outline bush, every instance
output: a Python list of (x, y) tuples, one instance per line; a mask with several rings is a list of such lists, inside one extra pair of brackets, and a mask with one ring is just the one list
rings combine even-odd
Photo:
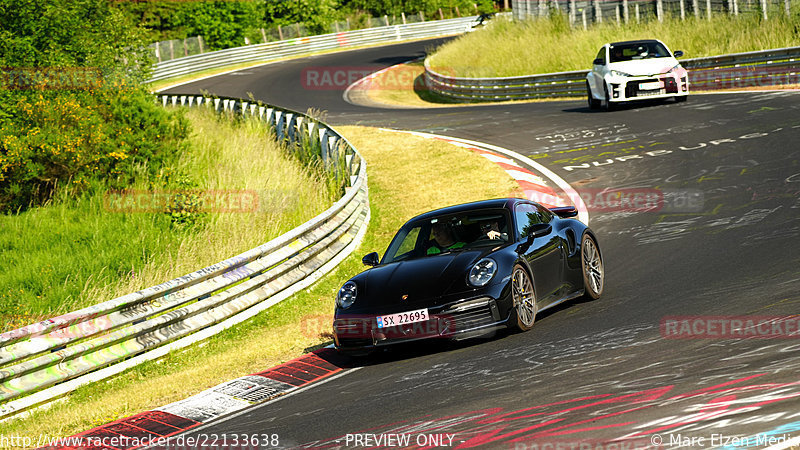
[(123, 188), (140, 175), (150, 178), (161, 171), (179, 153), (188, 128), (180, 116), (163, 110), (138, 83), (146, 76), (151, 63), (139, 49), (143, 49), (142, 33), (106, 0), (50, 0), (42, 4), (21, 0), (0, 0), (0, 67), (4, 67), (0, 92), (0, 195), (0, 211), (18, 210), (41, 204), (50, 199), (58, 186), (69, 186), (81, 190), (91, 186)]
[(43, 203), (49, 199), (59, 185), (85, 188), (98, 181), (111, 188), (125, 188), (139, 175), (154, 178), (162, 168), (168, 165), (180, 151), (187, 133), (187, 126), (180, 116), (172, 114), (155, 104), (151, 96), (137, 87), (114, 84), (84, 91), (57, 91), (29, 90), (13, 93), (2, 100), (9, 115), (0, 122), (0, 209), (5, 211), (22, 209)]

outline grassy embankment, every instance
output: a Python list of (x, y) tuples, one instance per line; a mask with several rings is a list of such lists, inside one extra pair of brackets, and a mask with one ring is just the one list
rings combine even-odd
[[(173, 166), (164, 170), (162, 178), (181, 177), (177, 182), (169, 182), (170, 190), (185, 184), (189, 190), (249, 190), (257, 193), (261, 207), (255, 212), (193, 213), (182, 224), (163, 212), (120, 212), (104, 201), (109, 192), (94, 188), (74, 196), (75, 191), (63, 190), (45, 206), (0, 216), (0, 268), (0, 301), (2, 305), (2, 331), (87, 306), (166, 281), (243, 252), (287, 231), (325, 210), (336, 197), (317, 170), (306, 168), (275, 144), (266, 128), (249, 123), (235, 124), (208, 111), (191, 111), (186, 114), (193, 128), (187, 149)], [(152, 184), (140, 181), (130, 187), (134, 190), (153, 189)]]
[[(485, 28), (465, 35), (446, 43), (433, 51), (429, 61), (433, 69), (444, 74), (465, 77), (503, 77), (588, 69), (599, 48), (607, 42), (646, 38), (658, 38), (674, 50), (682, 49), (689, 58), (794, 46), (800, 45), (800, 13), (789, 18), (777, 13), (764, 22), (754, 15), (745, 15), (738, 18), (720, 14), (709, 19), (689, 17), (684, 21), (670, 17), (662, 22), (652, 20), (620, 26), (608, 21), (585, 30), (580, 27), (571, 28), (563, 17), (551, 19), (520, 22), (498, 19)], [(381, 87), (369, 92), (370, 97), (377, 102), (410, 106), (431, 106), (447, 102), (424, 90), (396, 82), (399, 72), (403, 79), (414, 79), (423, 73), (422, 63), (412, 63), (394, 71), (385, 72), (374, 84)]]
[[(497, 166), (467, 150), (437, 141), (361, 127), (343, 127), (339, 129), (367, 159), (372, 217), (364, 243), (333, 272), (308, 289), (249, 320), (198, 345), (153, 362), (146, 363), (104, 382), (78, 389), (65, 401), (20, 420), (0, 424), (0, 434), (8, 436), (67, 436), (105, 423), (184, 398), (232, 378), (260, 371), (298, 356), (310, 349), (330, 344), (330, 325), (335, 293), (346, 279), (362, 270), (361, 256), (370, 251), (383, 251), (398, 227), (411, 216), (433, 208), (467, 201), (512, 195), (516, 192), (516, 184)], [(213, 243), (246, 239), (247, 229), (239, 228), (231, 232), (219, 230), (204, 236)], [(240, 165), (251, 165), (254, 159), (234, 155)], [(234, 252), (233, 247), (226, 244), (225, 257)], [(197, 241), (197, 246), (212, 247), (205, 241)], [(470, 182), (479, 177), (470, 174), (480, 174), (481, 183)]]

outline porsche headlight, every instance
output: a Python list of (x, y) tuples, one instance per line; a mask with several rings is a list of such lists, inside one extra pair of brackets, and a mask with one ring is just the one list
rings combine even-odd
[(632, 77), (634, 76), (628, 73), (615, 70), (611, 70), (610, 73), (612, 76), (619, 77)]
[(354, 281), (347, 281), (342, 287), (339, 291), (337, 295), (336, 302), (339, 307), (343, 309), (347, 309), (355, 302), (357, 294), (357, 287)]
[(497, 264), (493, 259), (485, 258), (477, 262), (472, 268), (469, 273), (468, 280), (474, 286), (478, 287), (485, 286), (494, 276), (497, 270)]

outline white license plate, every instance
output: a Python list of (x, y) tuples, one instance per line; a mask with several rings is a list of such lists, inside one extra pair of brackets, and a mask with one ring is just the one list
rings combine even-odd
[(428, 309), (421, 309), (417, 310), (382, 316), (377, 316), (377, 324), (378, 328), (383, 328), (417, 322), (425, 321), (429, 319)]
[(654, 90), (661, 89), (661, 82), (655, 81), (657, 82), (650, 82), (640, 83), (639, 85), (639, 89), (642, 90)]

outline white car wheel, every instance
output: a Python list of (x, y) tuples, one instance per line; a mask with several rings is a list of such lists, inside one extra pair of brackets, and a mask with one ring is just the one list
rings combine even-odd
[(591, 110), (596, 110), (600, 108), (600, 100), (595, 99), (592, 93), (590, 85), (588, 81), (586, 83), (587, 97), (588, 105)]

